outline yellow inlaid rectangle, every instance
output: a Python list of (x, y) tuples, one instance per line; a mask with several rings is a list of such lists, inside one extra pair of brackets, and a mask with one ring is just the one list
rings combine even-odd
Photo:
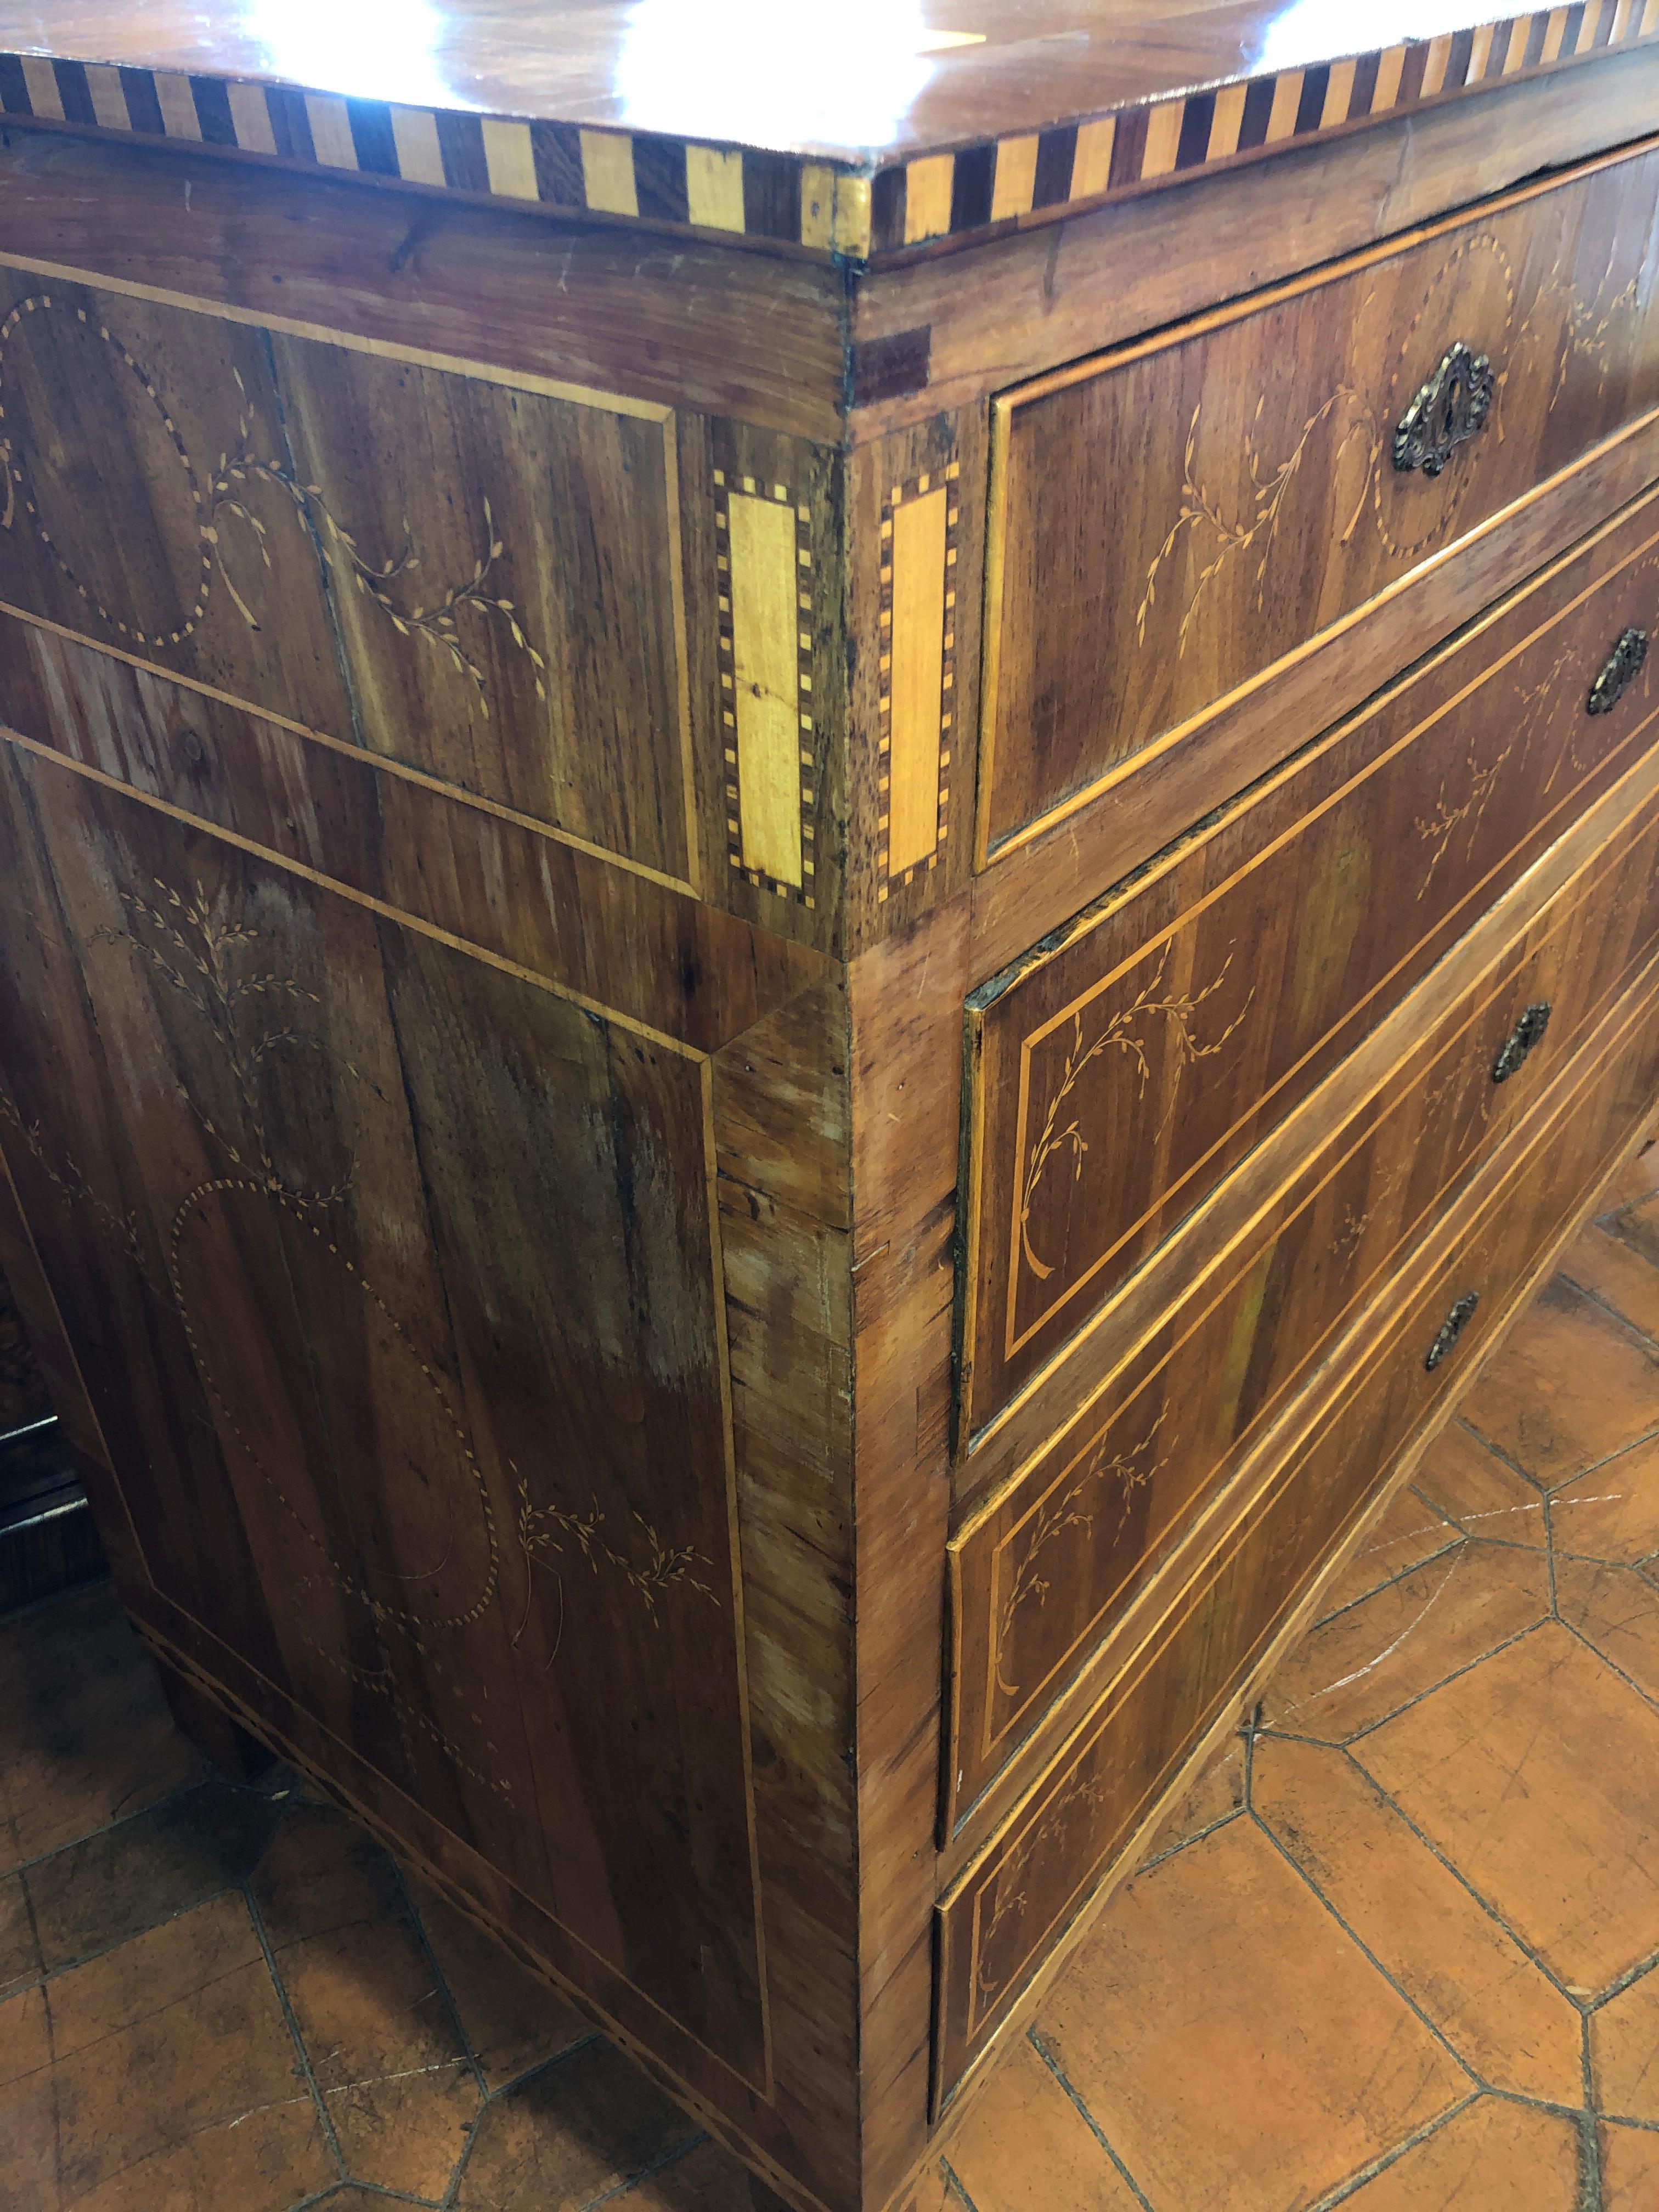
[(154, 76), (154, 86), (167, 137), (200, 141), (202, 132), (189, 77), (157, 70)]
[(943, 234), (949, 231), (956, 158), (951, 155), (925, 157), (908, 163), (906, 169), (905, 243), (909, 243)]
[(894, 512), (891, 548), (892, 582), (888, 875), (896, 876), (931, 858), (937, 847), (946, 579), (947, 488), (943, 486), (900, 505)]
[(745, 222), (742, 151), (688, 144), (685, 154), (688, 211), (688, 221), (694, 225), (742, 234)]
[(481, 126), (489, 185), (492, 195), (534, 201), (539, 197), (529, 125), (519, 121), (485, 118)]
[(1403, 45), (1397, 45), (1384, 51), (1381, 58), (1370, 112), (1373, 114), (1383, 113), (1396, 104), (1402, 79), (1407, 50)]
[(1185, 101), (1178, 100), (1161, 103), (1152, 108), (1148, 116), (1140, 175), (1147, 179), (1170, 173), (1175, 170), (1185, 107)]
[(408, 180), (436, 186), (445, 185), (446, 179), (435, 116), (429, 111), (392, 105), (389, 110), (400, 176)]
[(1485, 77), (1488, 68), (1496, 25), (1488, 24), (1477, 28), (1474, 33), (1466, 82), (1474, 85)]
[(1349, 119), (1357, 69), (1356, 60), (1347, 59), (1331, 64), (1320, 121), (1320, 128), (1332, 128)]
[(633, 142), (631, 137), (583, 130), (579, 134), (586, 206), (592, 210), (634, 217), (638, 216), (637, 192), (633, 162)]
[(346, 100), (333, 95), (307, 93), (303, 96), (316, 159), (322, 165), (354, 171), (358, 165)]
[(255, 83), (234, 82), (228, 88), (228, 96), (237, 145), (243, 149), (274, 156), (277, 151), (264, 88)]
[(102, 128), (120, 131), (131, 129), (123, 83), (117, 68), (88, 64), (85, 72), (95, 119)]
[(1109, 187), (1111, 163), (1115, 134), (1115, 117), (1109, 116), (1079, 125), (1069, 198), (1078, 199), (1105, 192)]
[(1237, 149), (1249, 89), (1243, 83), (1223, 88), (1217, 93), (1206, 151), (1206, 159), (1214, 161), (1233, 155)]
[(733, 491), (728, 498), (728, 543), (742, 864), (775, 881), (799, 886), (803, 880), (802, 861), (796, 523), (793, 505)]
[(1304, 72), (1299, 69), (1283, 73), (1276, 82), (1266, 131), (1266, 143), (1275, 144), (1291, 137), (1294, 133), (1304, 81)]
[(1026, 135), (1002, 141), (996, 149), (991, 220), (1000, 221), (1030, 211), (1033, 202), (1039, 139), (1036, 135)]
[(29, 99), (31, 112), (39, 118), (64, 120), (64, 111), (54, 70), (49, 59), (26, 54), (19, 59)]
[(1443, 35), (1431, 40), (1428, 46), (1420, 91), (1424, 99), (1436, 95), (1443, 88), (1450, 57), (1452, 42), (1449, 37)]

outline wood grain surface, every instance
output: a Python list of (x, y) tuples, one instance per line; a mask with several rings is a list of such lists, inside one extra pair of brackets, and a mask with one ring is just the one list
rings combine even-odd
[[(1233, 1238), (1222, 1242), (1197, 1217), (1183, 1229), (1190, 1286), (1139, 1340), (1124, 1329), (1109, 1376), (952, 1540), (952, 1680), (948, 1800), (955, 1828), (1073, 1681), (1085, 1671), (1125, 1611), (1181, 1548), (1205, 1540), (1197, 1527), (1265, 1425), (1322, 1358), (1332, 1338), (1571, 1055), (1659, 941), (1659, 765), (1647, 759), (1608, 798), (1620, 826), (1360, 1103)], [(1510, 1077), (1494, 1082), (1496, 1061), (1528, 1006), (1550, 1007), (1549, 1028)]]
[[(1458, 222), (1096, 365), (1080, 364), (1001, 398), (994, 404), (987, 695), (988, 767), (982, 777), (979, 848), (990, 852), (1098, 787), (1124, 763), (1328, 630), (1659, 398), (1647, 333), (1659, 202), (1659, 160), (1628, 159)], [(1498, 391), (1490, 426), (1455, 452), (1440, 473), (1401, 468), (1393, 455), (1396, 426), (1449, 348), (1459, 341), (1491, 362)]]
[[(1439, 1418), (1435, 1401), (1453, 1375), (1470, 1370), (1502, 1326), (1542, 1252), (1597, 1187), (1625, 1143), (1650, 1114), (1659, 1062), (1650, 981), (1616, 1006), (1594, 1042), (1532, 1113), (1373, 1310), (1354, 1325), (1318, 1389), (1306, 1395), (1262, 1446), (1240, 1510), (1212, 1546), (1205, 1567), (1149, 1631), (1118, 1681), (1042, 1781), (941, 1904), (938, 2098), (945, 2101), (992, 2040), (1044, 1955), (1109, 1870), (1113, 1858), (1317, 1576), (1387, 1485), (1389, 1465)], [(1449, 1306), (1472, 1289), (1481, 1301), (1451, 1360), (1428, 1371), (1424, 1356)]]
[(971, 1297), (963, 1322), (963, 1432), (970, 1437), (998, 1413), (1171, 1223), (1329, 1067), (1361, 1020), (1371, 1023), (1646, 742), (1652, 702), (1643, 675), (1612, 714), (1588, 714), (1589, 687), (1626, 624), (1650, 623), (1659, 594), (1650, 502), (1646, 502), (1309, 752), (969, 1000), (971, 1167), (964, 1199)]

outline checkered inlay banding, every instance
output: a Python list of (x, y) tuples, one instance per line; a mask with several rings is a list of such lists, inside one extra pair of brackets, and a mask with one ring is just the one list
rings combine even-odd
[(667, 137), (410, 106), (216, 77), (0, 53), (0, 112), (9, 118), (203, 145), (306, 166), (644, 225), (766, 239), (858, 260), (933, 241), (1032, 222), (1370, 122), (1659, 35), (1659, 0), (1577, 0), (1455, 33), (1170, 98), (860, 173), (794, 155), (711, 146)]

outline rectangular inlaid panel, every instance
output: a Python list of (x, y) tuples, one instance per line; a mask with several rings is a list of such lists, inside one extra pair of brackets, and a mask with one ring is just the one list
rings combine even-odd
[(715, 1213), (708, 1060), (100, 784), (69, 765), (7, 743), (0, 785), (0, 1139), (81, 1362), (155, 1589), (487, 1863), (569, 1936), (577, 1979), (619, 1977), (763, 2096), (769, 2074), (736, 1533), (722, 1263)]
[(917, 867), (933, 866), (948, 830), (949, 769), (955, 704), (957, 543), (960, 518), (959, 464), (952, 460), (939, 477), (925, 471), (908, 483), (892, 486), (884, 501), (881, 522), (879, 680), (883, 877), (909, 881)]
[[(1479, 1216), (1450, 1243), (1414, 1262), (1395, 1310), (1292, 1440), (1296, 1413), (1268, 1446), (1285, 1457), (1088, 1722), (941, 1905), (937, 2048), (939, 2097), (946, 2098), (988, 2045), (1035, 1971), (1152, 1807), (1161, 1787), (1249, 1680), (1251, 1668), (1384, 1483), (1390, 1458), (1432, 1418), (1442, 1384), (1478, 1352), (1553, 1235), (1594, 1189), (1609, 1161), (1650, 1111), (1659, 1067), (1659, 1038), (1646, 989), (1617, 1008), (1603, 1035), (1501, 1159), (1480, 1194)], [(1452, 1304), (1473, 1290), (1480, 1301), (1451, 1354), (1430, 1371), (1425, 1358)]]
[(0, 263), (0, 600), (306, 727), (364, 744), (638, 866), (687, 883), (696, 877), (673, 417), (664, 408), (434, 361), (360, 340), (302, 336)]
[(967, 1182), (963, 1430), (971, 1437), (1029, 1382), (1146, 1253), (1405, 991), (1479, 912), (1649, 743), (1658, 694), (1650, 668), (1637, 669), (1605, 712), (1591, 712), (1591, 694), (1624, 629), (1659, 617), (1659, 558), (1650, 501), (1431, 661), (969, 1000), (970, 1172)]
[[(1069, 1688), (1086, 1696), (1085, 1674), (1130, 1605), (1174, 1553), (1293, 1389), (1311, 1372), (1334, 1334), (1445, 1201), (1447, 1194), (1528, 1109), (1659, 939), (1659, 775), (1651, 759), (1637, 770), (1628, 817), (1612, 840), (1487, 966), (1459, 1002), (1426, 1032), (1218, 1255), (1207, 1232), (1193, 1224), (1192, 1289), (1117, 1359), (1103, 1382), (952, 1540), (951, 1825), (956, 1825)], [(1525, 1040), (1542, 1006), (1547, 1027), (1529, 1047)]]
[(1162, 337), (1037, 380), (995, 402), (981, 851), (990, 851), (1095, 793), (1395, 584), (1453, 550), (1460, 539), (1659, 398), (1659, 349), (1652, 337), (1659, 155), (1649, 153), (1496, 204)]

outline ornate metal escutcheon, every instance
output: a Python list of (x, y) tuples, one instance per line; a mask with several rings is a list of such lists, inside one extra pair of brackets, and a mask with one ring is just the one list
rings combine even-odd
[(1394, 468), (1403, 472), (1420, 469), (1426, 477), (1438, 476), (1457, 447), (1474, 436), (1488, 421), (1496, 397), (1496, 386), (1488, 356), (1475, 354), (1461, 340), (1450, 345), (1431, 377), (1423, 386), (1401, 418), (1393, 436)]
[(1639, 628), (1629, 627), (1624, 630), (1591, 687), (1587, 700), (1587, 713), (1595, 716), (1611, 711), (1645, 661), (1648, 647), (1648, 634)]
[(1516, 1073), (1535, 1044), (1542, 1038), (1553, 1012), (1549, 1002), (1534, 1002), (1526, 1006), (1495, 1060), (1491, 1072), (1493, 1084), (1502, 1084)]
[(1470, 1291), (1454, 1304), (1429, 1349), (1424, 1362), (1425, 1369), (1432, 1372), (1453, 1349), (1479, 1303), (1480, 1293)]

